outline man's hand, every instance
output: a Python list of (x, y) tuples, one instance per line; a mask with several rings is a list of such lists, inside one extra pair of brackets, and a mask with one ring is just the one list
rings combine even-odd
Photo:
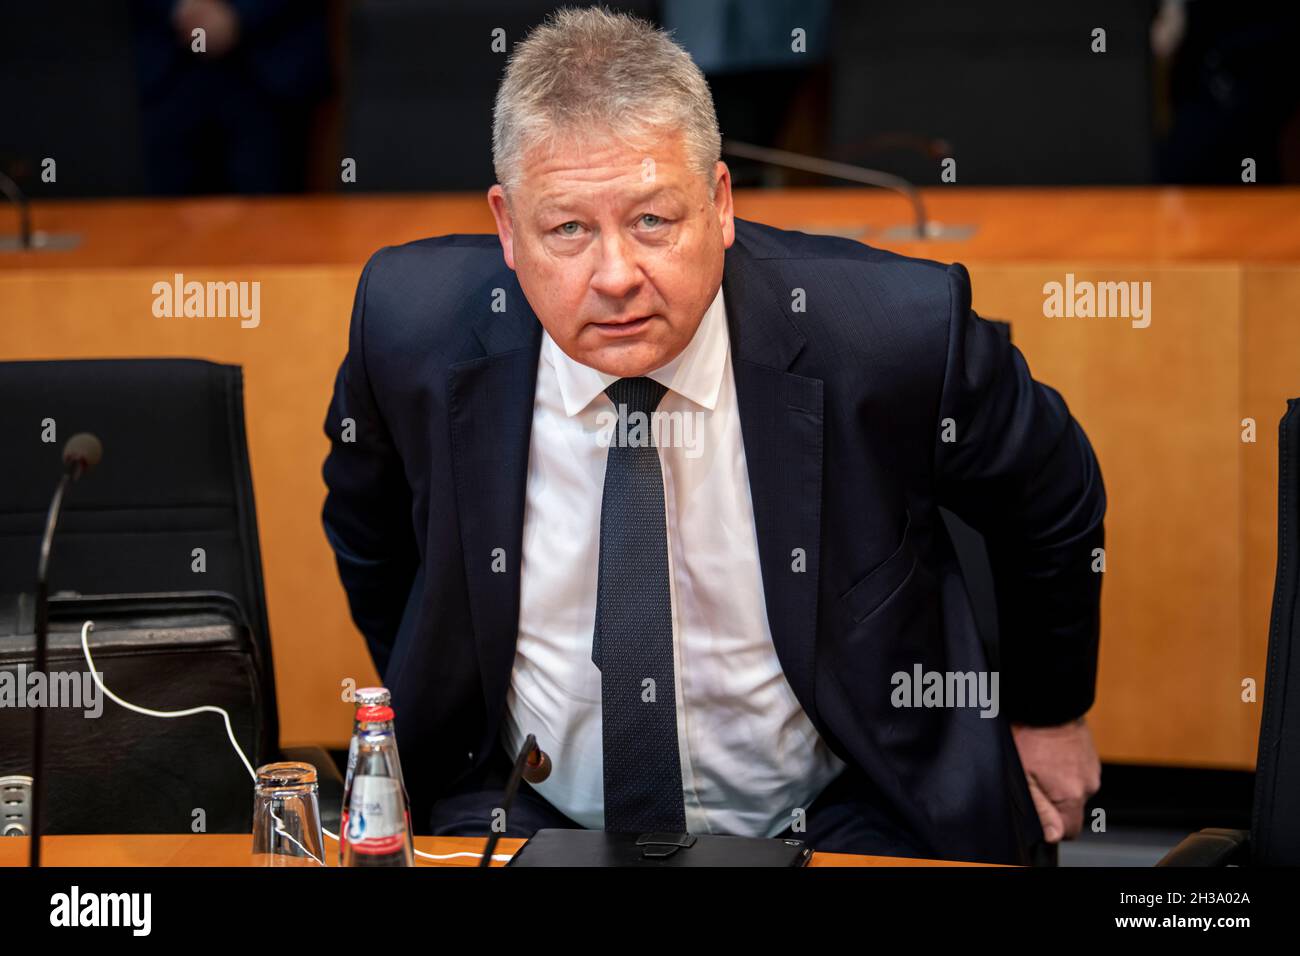
[(1082, 717), (1064, 725), (1041, 727), (1012, 724), (1011, 729), (1046, 840), (1052, 843), (1077, 836), (1082, 827), (1084, 805), (1100, 786), (1100, 765), (1086, 721)]

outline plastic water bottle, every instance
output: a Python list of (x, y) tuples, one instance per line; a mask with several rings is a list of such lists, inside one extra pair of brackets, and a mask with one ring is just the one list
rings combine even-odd
[(341, 866), (356, 867), (414, 866), (414, 855), (408, 803), (402, 778), (393, 726), (393, 710), (390, 706), (366, 705), (357, 710), (356, 756), (347, 801), (343, 808), (340, 838)]

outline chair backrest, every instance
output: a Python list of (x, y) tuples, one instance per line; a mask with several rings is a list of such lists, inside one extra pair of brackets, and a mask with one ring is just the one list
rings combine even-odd
[(1264, 865), (1300, 865), (1300, 777), (1300, 649), (1300, 399), (1290, 399), (1279, 429), (1279, 486), (1277, 564), (1256, 771), (1254, 808), (1251, 831), (1251, 856), (1254, 863)]
[[(859, 3), (837, 0), (832, 17), (827, 149), (835, 158), (888, 170), (920, 184), (941, 186), (944, 167), (930, 149), (862, 148), (871, 141), (899, 144), (945, 141), (957, 163), (957, 182), (968, 185), (1126, 184), (1151, 182), (1155, 149), (1151, 101), (1151, 63), (1149, 29), (1153, 5), (1112, 0), (1081, 4), (1048, 4), (1033, 0), (1001, 0), (993, 17), (987, 4), (955, 4), (941, 0), (911, 0), (907, 3)], [(1105, 52), (1093, 52), (1097, 28), (1105, 29)]]
[(259, 751), (272, 754), (278, 745), (278, 725), (270, 641), (243, 407), (241, 367), (188, 359), (112, 359), (0, 363), (0, 446), (5, 455), (0, 486), (0, 595), (19, 595), (34, 591), (39, 543), (50, 499), (60, 473), (62, 446), (75, 432), (91, 431), (103, 441), (104, 457), (95, 470), (69, 489), (51, 560), (49, 590), (94, 595), (213, 591), (232, 595), (247, 623), (259, 663), (257, 695), (261, 708)]

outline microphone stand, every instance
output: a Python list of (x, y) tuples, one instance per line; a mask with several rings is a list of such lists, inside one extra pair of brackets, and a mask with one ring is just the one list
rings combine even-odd
[[(73, 461), (65, 469), (51, 501), (41, 545), (36, 585), (35, 628), (35, 667), (38, 674), (45, 674), (47, 665), (48, 635), (48, 572), (53, 538), (61, 513), (63, 499), (68, 485), (79, 476), (84, 466), (81, 461)], [(32, 806), (31, 811), (32, 830), (29, 847), (29, 866), (35, 868), (41, 865), (42, 808), (45, 783), (43, 760), (46, 701), (34, 709)], [(50, 686), (47, 680), (47, 694)]]
[(18, 249), (29, 251), (32, 247), (32, 231), (30, 207), (26, 196), (14, 180), (4, 173), (0, 171), (0, 190), (16, 207), (19, 219)]
[(34, 229), (30, 201), (18, 184), (4, 172), (0, 170), (0, 193), (14, 205), (18, 216), (18, 232), (16, 236), (0, 235), (0, 252), (14, 251), (19, 252), (62, 251), (77, 247), (81, 240), (80, 234), (60, 233), (52, 234)]
[[(504, 794), (503, 817), (507, 820), (512, 803), (525, 769), (537, 747), (535, 735), (528, 734), (515, 760)], [(493, 829), (489, 836), (483, 855), (480, 860), (479, 867), (490, 867), (501, 833)]]
[(934, 239), (967, 239), (975, 230), (969, 226), (942, 225), (929, 219), (923, 199), (915, 185), (902, 177), (878, 170), (733, 140), (723, 140), (722, 154), (755, 161), (768, 165), (798, 170), (891, 190), (901, 195), (909, 201), (913, 214), (913, 224), (900, 238), (921, 240)]

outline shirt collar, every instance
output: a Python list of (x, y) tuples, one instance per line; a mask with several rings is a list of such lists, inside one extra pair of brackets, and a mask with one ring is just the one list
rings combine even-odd
[[(716, 407), (729, 351), (729, 341), (723, 293), (721, 285), (690, 342), (675, 359), (646, 375), (691, 401), (711, 411)], [(543, 351), (546, 359), (555, 369), (566, 415), (573, 418), (618, 378), (577, 362), (564, 353), (548, 334), (543, 332)]]

